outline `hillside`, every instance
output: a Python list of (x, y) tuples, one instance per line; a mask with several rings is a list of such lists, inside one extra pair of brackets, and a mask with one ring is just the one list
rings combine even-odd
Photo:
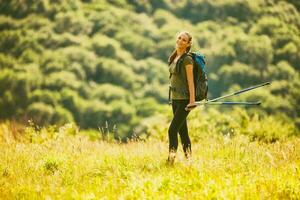
[[(180, 30), (189, 30), (193, 36), (193, 50), (204, 52), (208, 61), (209, 87), (209, 99), (214, 97), (267, 81), (272, 81), (271, 86), (232, 99), (235, 100), (260, 100), (264, 103), (258, 108), (245, 109), (250, 117), (257, 114), (263, 118), (271, 116), (285, 123), (290, 123), (299, 128), (300, 124), (300, 79), (299, 75), (300, 45), (300, 6), (297, 0), (286, 1), (264, 0), (224, 0), (210, 1), (206, 0), (180, 1), (165, 0), (159, 1), (113, 0), (69, 0), (63, 1), (37, 0), (11, 1), (1, 1), (0, 8), (0, 120), (16, 120), (24, 124), (28, 119), (33, 119), (35, 123), (41, 126), (52, 124), (61, 125), (73, 121), (82, 129), (99, 129), (113, 132), (116, 138), (124, 138), (145, 133), (141, 126), (158, 113), (167, 113), (171, 110), (166, 106), (168, 89), (168, 74), (167, 59), (174, 47), (176, 35)], [(228, 108), (217, 107), (220, 112), (230, 113)]]

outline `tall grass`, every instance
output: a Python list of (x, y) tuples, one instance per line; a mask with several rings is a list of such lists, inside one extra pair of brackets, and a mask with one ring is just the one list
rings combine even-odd
[(0, 127), (0, 199), (7, 199), (299, 199), (300, 195), (300, 138), (287, 139), (283, 142), (265, 143), (258, 141), (251, 141), (248, 136), (241, 135), (230, 137), (216, 134), (204, 136), (193, 144), (193, 158), (191, 163), (185, 161), (182, 151), (178, 152), (177, 159), (174, 166), (169, 166), (165, 163), (167, 155), (167, 143), (162, 141), (130, 142), (123, 144), (115, 142), (109, 142), (102, 140), (92, 140), (88, 137), (81, 134), (75, 126), (71, 124), (61, 127), (36, 130), (32, 125), (18, 132), (13, 131), (9, 123), (2, 123)]

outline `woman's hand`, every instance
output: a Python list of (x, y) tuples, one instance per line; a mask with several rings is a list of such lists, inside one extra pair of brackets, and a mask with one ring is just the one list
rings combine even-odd
[(195, 108), (196, 108), (197, 104), (196, 106), (195, 102), (191, 102), (186, 106), (185, 110), (188, 111), (190, 111)]

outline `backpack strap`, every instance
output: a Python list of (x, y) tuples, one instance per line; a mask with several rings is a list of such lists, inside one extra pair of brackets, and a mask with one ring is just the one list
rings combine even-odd
[(169, 85), (169, 90), (168, 99), (168, 103), (171, 104), (172, 103), (171, 100), (171, 85)]

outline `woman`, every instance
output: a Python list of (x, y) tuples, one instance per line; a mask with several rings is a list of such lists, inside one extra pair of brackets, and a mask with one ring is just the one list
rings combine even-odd
[(193, 77), (193, 61), (191, 56), (187, 54), (190, 51), (192, 43), (192, 38), (191, 34), (185, 31), (180, 33), (179, 34), (176, 41), (176, 45), (175, 49), (169, 58), (170, 86), (171, 98), (173, 114), (173, 118), (170, 125), (168, 132), (169, 140), (169, 154), (167, 162), (170, 164), (173, 164), (175, 159), (178, 146), (178, 133), (179, 133), (181, 140), (185, 156), (189, 161), (191, 154), (191, 144), (188, 132), (187, 123), (186, 119), (191, 109), (195, 108), (195, 97)]

